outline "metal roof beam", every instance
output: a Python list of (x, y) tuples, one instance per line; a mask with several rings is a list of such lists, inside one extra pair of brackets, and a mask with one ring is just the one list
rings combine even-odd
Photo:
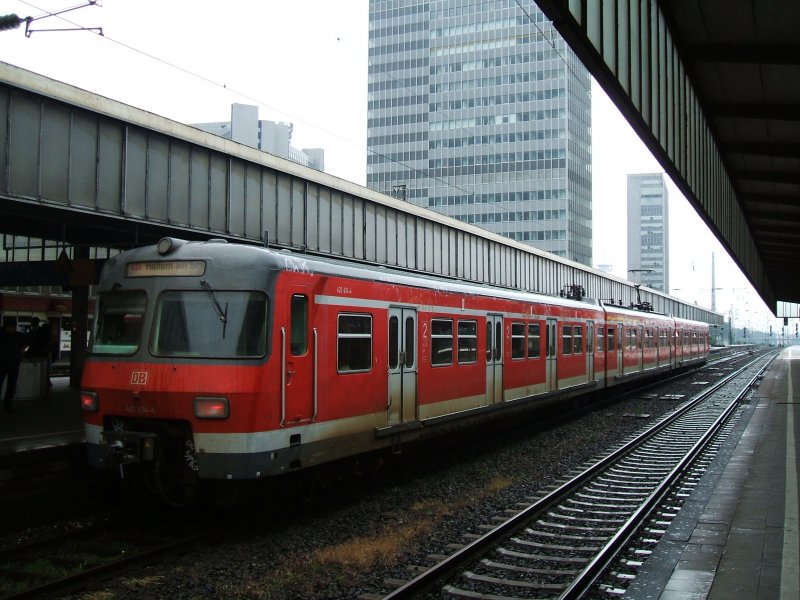
[(770, 207), (770, 209), (777, 206), (796, 207), (800, 207), (800, 195), (768, 195), (747, 194), (739, 196), (740, 203), (747, 204), (749, 213), (751, 208), (756, 212), (761, 207)]
[(741, 141), (735, 142), (726, 142), (721, 145), (724, 151), (733, 154), (739, 154), (763, 156), (791, 158), (800, 158), (800, 144), (794, 143), (769, 143)]
[(709, 106), (710, 111), (715, 118), (760, 119), (782, 121), (800, 121), (800, 106), (793, 104), (742, 103), (720, 103)]
[(746, 44), (692, 44), (684, 47), (686, 53), (691, 60), (702, 62), (750, 64), (800, 65), (800, 44), (776, 44), (768, 45)]
[(794, 171), (784, 171), (780, 170), (768, 171), (738, 171), (734, 170), (731, 174), (732, 178), (739, 181), (756, 181), (772, 183), (787, 184), (800, 184), (800, 172)]

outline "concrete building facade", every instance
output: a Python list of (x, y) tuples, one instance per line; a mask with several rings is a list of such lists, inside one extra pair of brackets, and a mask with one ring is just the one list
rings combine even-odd
[(258, 119), (258, 106), (233, 103), (231, 107), (231, 120), (226, 122), (201, 123), (191, 125), (197, 128), (222, 137), (275, 155), (324, 172), (324, 150), (320, 148), (298, 150), (291, 145), (293, 129), (293, 124)]
[(589, 74), (534, 3), (524, 9), (512, 0), (494, 0), (470, 4), (458, 0), (369, 0), (369, 82), (367, 186), (533, 246), (590, 266), (592, 262), (591, 144), (591, 84)]
[(668, 193), (663, 173), (651, 173), (649, 174), (628, 174), (627, 179), (627, 255), (629, 280), (657, 290), (669, 293), (669, 245), (668, 210)]

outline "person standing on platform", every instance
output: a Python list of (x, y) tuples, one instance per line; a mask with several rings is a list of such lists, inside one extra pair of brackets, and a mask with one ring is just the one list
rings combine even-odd
[(25, 339), (13, 323), (7, 322), (0, 333), (0, 389), (6, 381), (6, 388), (3, 406), (5, 412), (14, 412), (12, 401), (16, 388), (20, 364), (25, 348)]
[(38, 317), (33, 317), (31, 324), (31, 329), (29, 335), (29, 346), (25, 356), (33, 358), (39, 358), (46, 359), (46, 364), (48, 379), (48, 387), (52, 387), (52, 383), (49, 378), (51, 358), (51, 326), (49, 322), (41, 323)]

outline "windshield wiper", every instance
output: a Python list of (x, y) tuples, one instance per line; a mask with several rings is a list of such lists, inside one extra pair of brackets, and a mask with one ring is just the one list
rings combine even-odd
[(226, 303), (224, 312), (211, 287), (206, 280), (201, 280), (200, 283), (207, 292), (212, 302), (212, 304), (220, 320), (223, 324), (223, 337), (224, 339), (227, 323), (227, 311), (228, 305)]

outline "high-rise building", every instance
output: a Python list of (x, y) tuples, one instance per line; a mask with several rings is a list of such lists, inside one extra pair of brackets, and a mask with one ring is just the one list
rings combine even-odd
[(587, 265), (592, 265), (591, 141), (591, 80), (587, 71), (533, 2), (521, 7), (513, 0), (466, 2), (459, 0), (369, 0), (369, 78), (367, 186)]
[(258, 106), (233, 103), (231, 107), (231, 120), (226, 122), (217, 122), (193, 124), (196, 128), (258, 149), (309, 167), (324, 171), (324, 150), (319, 148), (298, 150), (291, 145), (293, 129), (292, 124), (258, 119)]
[(649, 174), (628, 174), (627, 179), (627, 255), (629, 278), (632, 282), (669, 293), (668, 195), (663, 173), (651, 173)]

